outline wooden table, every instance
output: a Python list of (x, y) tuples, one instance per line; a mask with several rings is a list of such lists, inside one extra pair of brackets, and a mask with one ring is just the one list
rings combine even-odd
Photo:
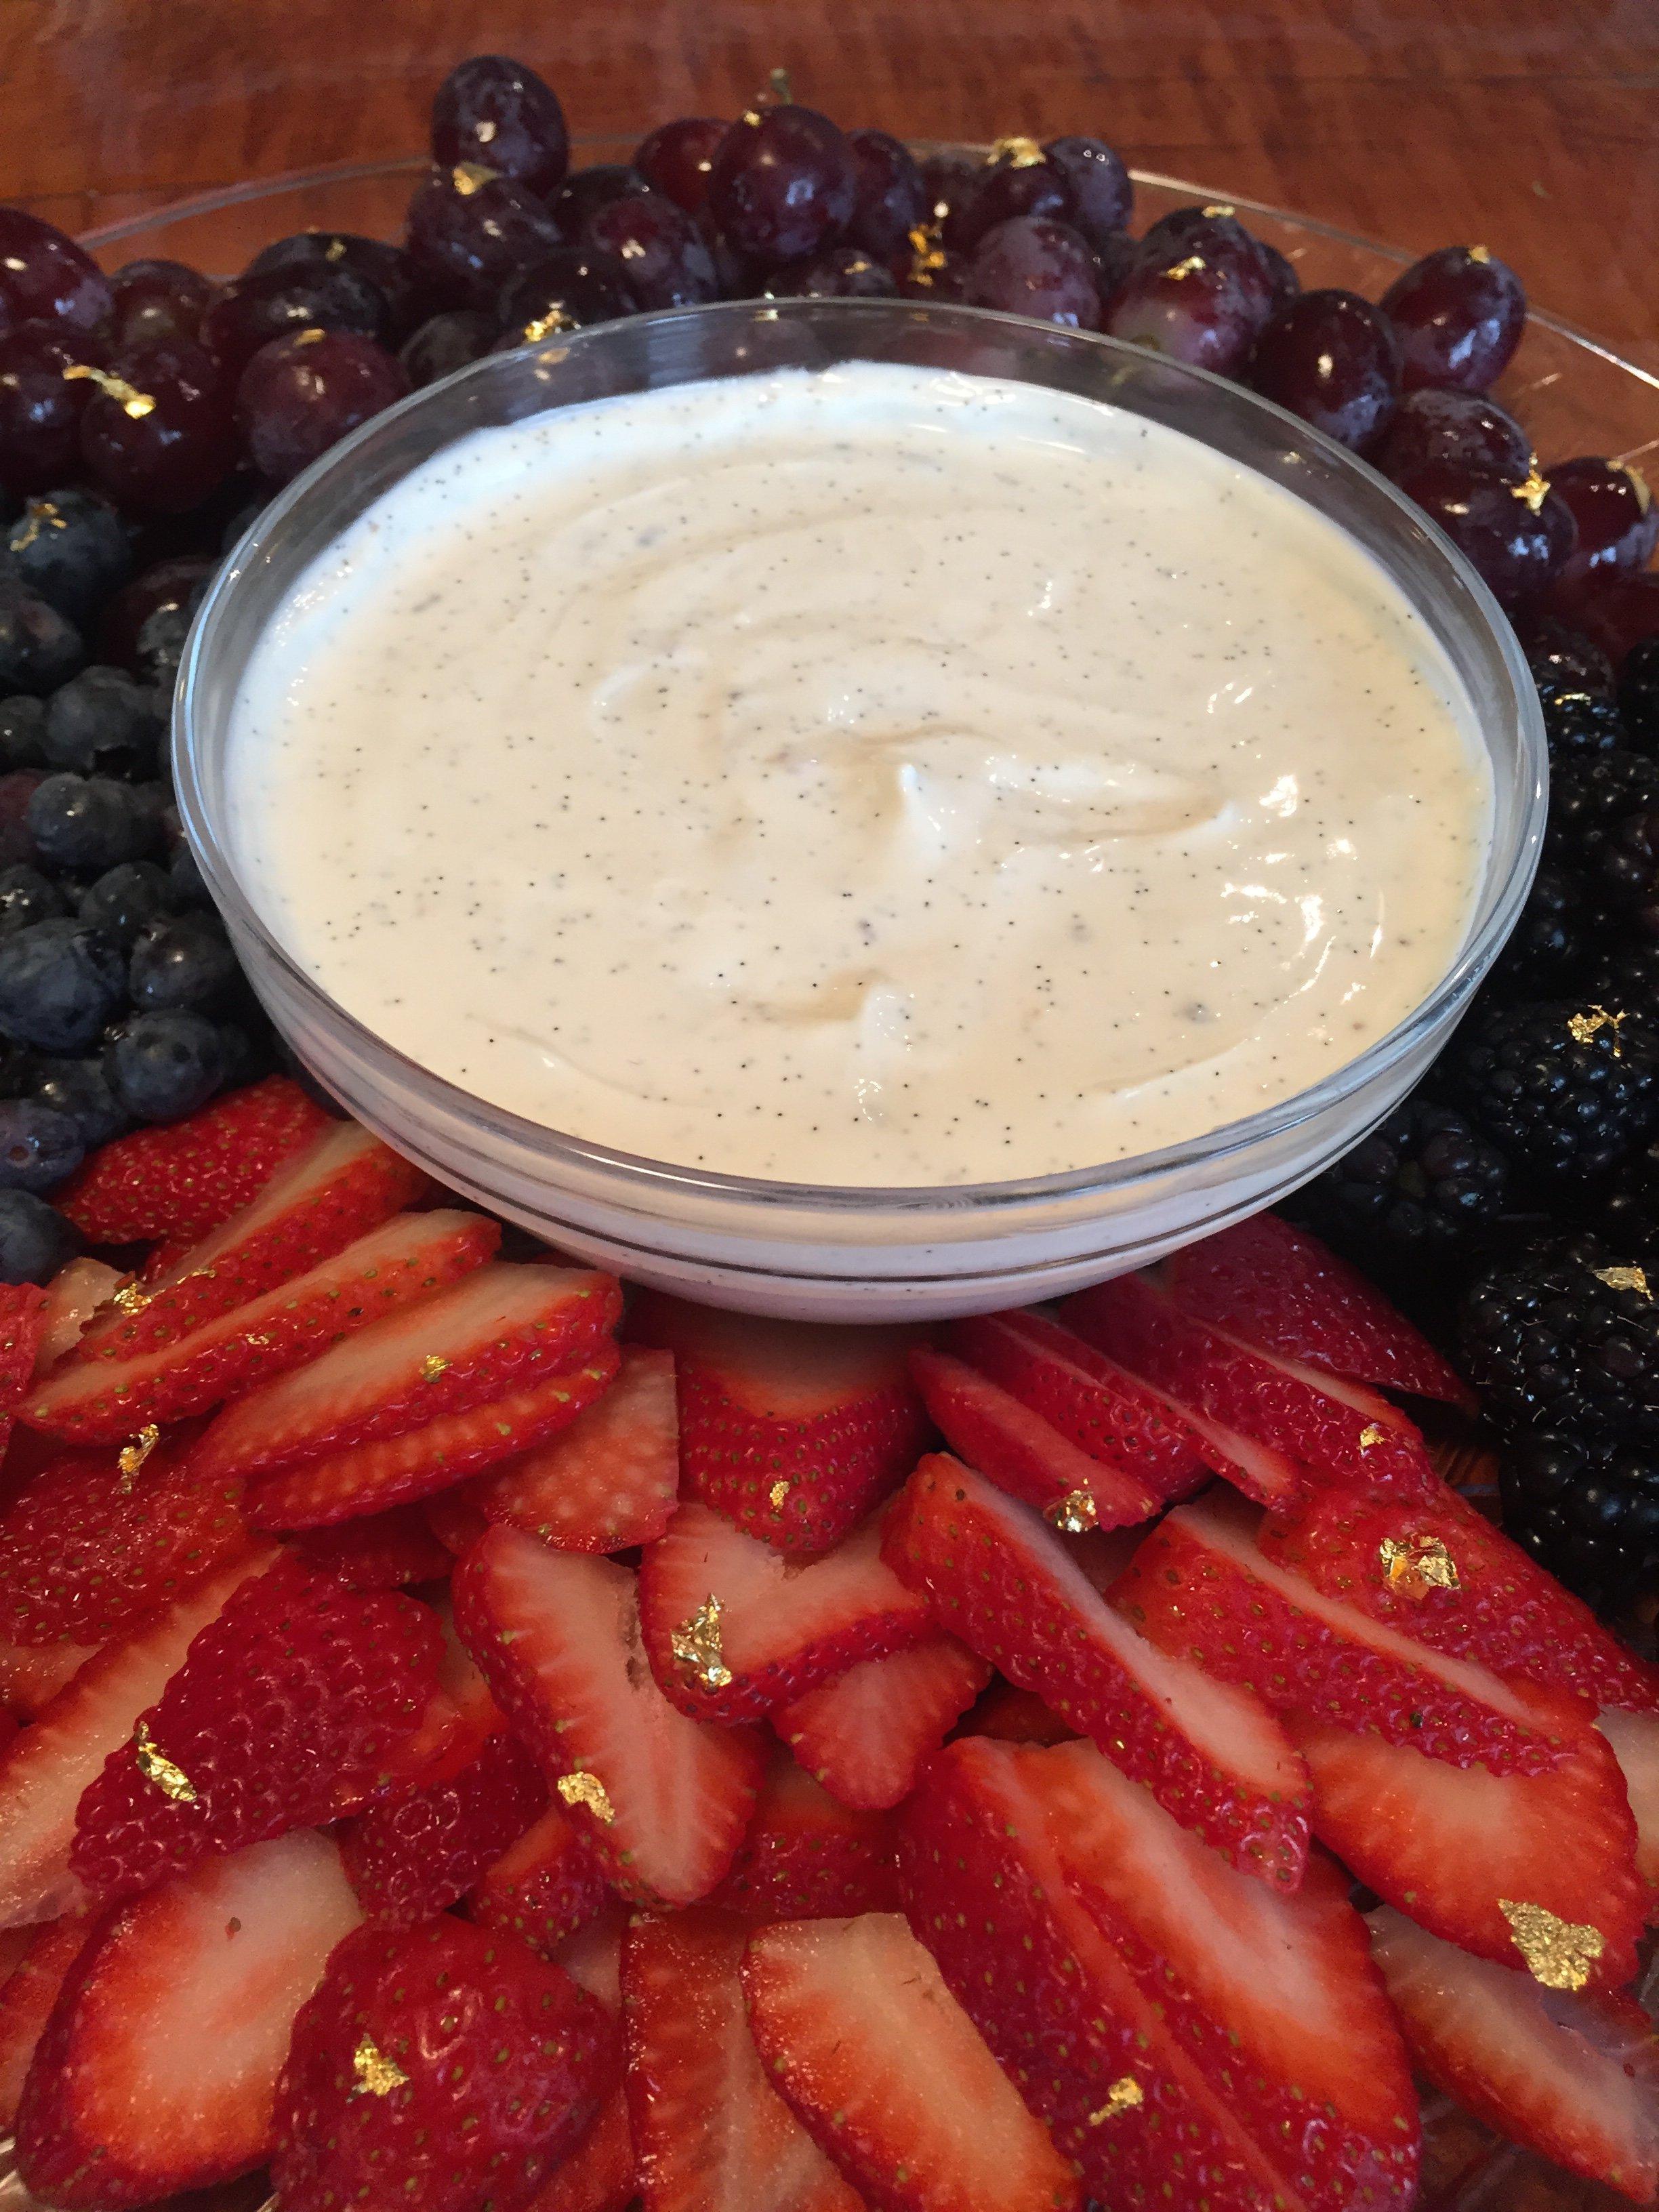
[(781, 64), (791, 68), (796, 94), (837, 116), (931, 138), (1098, 131), (1134, 163), (1285, 205), (1419, 250), (1451, 240), (1486, 242), (1520, 270), (1538, 301), (1659, 370), (1659, 6), (1655, 0), (0, 0), (0, 198), (20, 199), (76, 229), (247, 176), (417, 149), (432, 88), (455, 58), (483, 47), (520, 54), (556, 84), (577, 132), (632, 131), (678, 112), (734, 112)]

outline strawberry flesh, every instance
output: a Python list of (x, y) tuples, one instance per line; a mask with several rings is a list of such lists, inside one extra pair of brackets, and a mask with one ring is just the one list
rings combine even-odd
[(1155, 1514), (1162, 1500), (1154, 1491), (1131, 1474), (1081, 1449), (1039, 1414), (968, 1364), (945, 1353), (919, 1348), (910, 1356), (910, 1369), (930, 1415), (954, 1451), (1013, 1495), (1048, 1513), (1085, 1511), (1090, 1525), (1113, 1527), (1143, 1522)]
[(70, 1866), (94, 1896), (107, 1899), (147, 1889), (210, 1854), (224, 1853), (328, 1818), (354, 1797), (362, 1803), (379, 1793), (387, 1751), (414, 1732), (436, 1683), (443, 1639), (432, 1612), (401, 1595), (358, 1593), (288, 1557), (240, 1591), (192, 1644), (184, 1664), (87, 1790), (79, 1805)]
[(457, 1628), (516, 1733), (534, 1753), (622, 1893), (644, 1904), (688, 1905), (713, 1890), (732, 1862), (752, 1812), (762, 1760), (754, 1734), (693, 1720), (669, 1703), (651, 1670), (641, 1638), (635, 1576), (604, 1558), (555, 1552), (526, 1532), (500, 1526), (489, 1530), (457, 1568), (453, 1583)]
[(642, 1554), (639, 1586), (641, 1620), (646, 1650), (664, 1692), (690, 1715), (732, 1721), (756, 1717), (862, 1662), (927, 1640), (934, 1627), (927, 1601), (901, 1581), (883, 1559), (879, 1524), (873, 1520), (849, 1535), (834, 1552), (811, 1563), (796, 1564), (695, 1499), (681, 1506), (667, 1532)]
[(0, 1988), (0, 2129), (15, 2130), (22, 2090), (34, 2052), (66, 1978), (84, 1949), (94, 1922), (90, 1915), (71, 1913), (27, 1933), (27, 1948)]
[(70, 1973), (25, 2081), (17, 2127), (18, 2169), (38, 2196), (79, 2212), (128, 2212), (180, 2191), (204, 2188), (258, 2167), (272, 2148), (273, 2099), (297, 2012), (321, 1978), (329, 1955), (360, 1917), (335, 1845), (314, 1832), (301, 1832), (211, 1863), (116, 1911), (100, 1924)]
[(893, 1827), (885, 1813), (853, 1809), (839, 1802), (787, 1755), (781, 1752), (766, 1772), (748, 1833), (732, 1867), (708, 1902), (755, 1922), (840, 1917), (898, 1909)]
[(1609, 1707), (1597, 1716), (1596, 1727), (1610, 1744), (1620, 1765), (1637, 1832), (1637, 1863), (1638, 1872), (1651, 1891), (1659, 1893), (1659, 1717)]
[(350, 1826), (341, 1842), (346, 1869), (367, 1918), (376, 1924), (404, 1927), (446, 1910), (458, 1901), (544, 1810), (548, 1798), (545, 1779), (531, 1755), (508, 1735), (500, 1734), (489, 1741), (473, 1760), (456, 1774), (398, 1794), (371, 1807)]
[(991, 1666), (952, 1637), (933, 1635), (924, 1643), (881, 1659), (866, 1661), (772, 1713), (772, 1725), (801, 1766), (845, 1806), (871, 1810), (890, 1810), (908, 1795), (926, 1760), (936, 1751), (951, 1726), (990, 1680)]
[(485, 1521), (524, 1528), (563, 1550), (610, 1553), (650, 1542), (663, 1534), (673, 1515), (680, 1478), (673, 1354), (630, 1345), (623, 1348), (620, 1369), (613, 1386), (557, 1437), (498, 1468), (488, 1480), (471, 1486), (465, 1497)]
[(750, 1936), (741, 1972), (752, 2033), (773, 2083), (805, 2129), (875, 2212), (1073, 2212), (1082, 2201), (1076, 2176), (996, 2062), (934, 1963), (899, 1913), (869, 1912), (855, 1918), (787, 1922)]
[(598, 1917), (612, 1896), (600, 1858), (568, 1811), (553, 1803), (479, 1875), (466, 1900), (469, 1917), (480, 1925), (498, 1928), (517, 1937), (542, 1956), (556, 1959), (561, 1944)]
[(380, 1513), (307, 1532), (299, 1538), (294, 1548), (314, 1567), (337, 1575), (350, 1587), (359, 1590), (393, 1589), (447, 1578), (452, 1556), (431, 1532), (418, 1505), (392, 1507)]
[(885, 1554), (902, 1577), (928, 1594), (940, 1625), (1021, 1687), (1032, 1691), (1147, 1786), (1176, 1820), (1192, 1828), (1232, 1863), (1274, 1886), (1293, 1888), (1301, 1879), (1308, 1839), (1307, 1783), (1299, 1761), (1273, 1717), (1247, 1691), (1214, 1680), (1187, 1661), (1159, 1650), (1104, 1601), (1054, 1533), (1034, 1513), (953, 1460), (939, 1455), (923, 1461), (894, 1507), (884, 1534)]

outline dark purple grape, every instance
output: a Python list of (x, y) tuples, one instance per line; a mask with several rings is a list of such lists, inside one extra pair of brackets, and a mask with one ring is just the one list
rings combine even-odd
[(319, 458), (343, 436), (409, 392), (409, 379), (398, 361), (370, 339), (346, 332), (308, 331), (275, 340), (258, 352), (242, 372), (235, 393), (235, 413), (254, 466), (272, 482), (285, 482)]
[(969, 265), (968, 297), (971, 304), (1088, 331), (1099, 328), (1101, 311), (1094, 259), (1084, 238), (1066, 224), (1041, 217), (1015, 217), (998, 226), (983, 238)]
[(857, 201), (858, 174), (853, 151), (844, 134), (827, 118), (803, 106), (786, 104), (746, 114), (732, 126), (716, 153), (709, 181), (708, 209), (720, 231), (742, 252), (773, 264), (804, 258), (839, 239), (852, 218)]
[(206, 556), (181, 556), (153, 565), (121, 588), (105, 607), (98, 636), (100, 659), (149, 680), (151, 672), (143, 662), (139, 641), (150, 618), (166, 611), (192, 612), (219, 563)]
[(1639, 570), (1646, 566), (1659, 539), (1659, 508), (1655, 507), (1644, 480), (1623, 465), (1601, 457), (1579, 457), (1558, 464), (1548, 471), (1551, 485), (1572, 511), (1577, 527), (1577, 544), (1559, 580), (1567, 587), (1599, 568)]
[(847, 241), (882, 263), (890, 263), (906, 248), (911, 233), (924, 224), (929, 216), (928, 196), (921, 168), (908, 148), (896, 138), (879, 130), (860, 130), (848, 134), (856, 174), (855, 203)]
[(307, 266), (271, 268), (236, 281), (210, 308), (202, 322), (199, 343), (220, 365), (227, 382), (232, 384), (255, 352), (276, 337), (311, 328), (335, 331), (379, 340), (390, 326), (387, 300), (376, 286), (350, 268), (319, 263)]
[(463, 61), (450, 72), (434, 99), (430, 140), (435, 161), (446, 168), (471, 164), (522, 184), (531, 191), (544, 196), (555, 190), (565, 174), (568, 152), (568, 131), (561, 104), (551, 88), (532, 70), (505, 56), (479, 54)]
[(1097, 281), (1102, 304), (1103, 319), (1115, 303), (1138, 264), (1139, 246), (1126, 232), (1105, 236), (1093, 249), (1097, 275)]
[(97, 389), (82, 417), (80, 439), (86, 465), (97, 482), (122, 503), (142, 510), (179, 513), (199, 505), (228, 475), (237, 454), (228, 381), (219, 365), (202, 347), (185, 340), (159, 340), (124, 351), (97, 377)]
[(1303, 293), (1271, 318), (1258, 338), (1251, 365), (1251, 380), (1260, 392), (1350, 448), (1364, 452), (1384, 429), (1396, 404), (1400, 353), (1391, 326), (1381, 312), (1356, 293), (1334, 288)]
[(632, 167), (653, 190), (662, 192), (689, 214), (700, 215), (706, 203), (714, 156), (730, 126), (723, 118), (684, 116), (659, 125), (642, 140), (633, 158)]
[(1281, 301), (1282, 273), (1266, 258), (1261, 245), (1238, 220), (1230, 206), (1212, 204), (1173, 210), (1148, 229), (1140, 242), (1140, 264), (1148, 270), (1170, 269), (1195, 260), (1207, 270), (1224, 270), (1234, 278), (1258, 329)]
[(830, 247), (805, 262), (792, 265), (769, 289), (775, 295), (813, 298), (890, 298), (896, 295), (898, 286), (890, 269), (858, 246), (844, 244)]
[(473, 309), (443, 310), (419, 325), (403, 344), (398, 357), (415, 388), (422, 388), (470, 364), (490, 350), (499, 331), (494, 318)]
[(1425, 388), (1404, 393), (1374, 461), (1380, 470), (1395, 478), (1444, 465), (1494, 476), (1516, 485), (1525, 483), (1534, 470), (1530, 441), (1517, 420), (1485, 394)]
[(168, 259), (141, 259), (127, 264), (112, 276), (113, 305), (107, 332), (108, 343), (116, 350), (162, 338), (198, 339), (203, 318), (219, 295), (222, 287), (189, 265)]
[(948, 251), (971, 256), (991, 230), (1004, 222), (1024, 216), (1051, 219), (1072, 225), (1074, 202), (1069, 181), (1060, 168), (1048, 163), (1033, 145), (1029, 152), (1012, 153), (988, 167), (977, 190), (945, 218), (942, 238)]
[(103, 360), (102, 348), (76, 332), (34, 321), (0, 337), (0, 483), (14, 496), (48, 489), (79, 471), (79, 422), (93, 390), (90, 369)]
[(6, 325), (44, 320), (74, 331), (94, 331), (107, 322), (112, 303), (111, 283), (88, 252), (55, 226), (18, 208), (0, 205), (0, 305)]
[(1070, 135), (1050, 141), (1043, 149), (1046, 161), (1060, 173), (1071, 191), (1072, 211), (1069, 219), (1091, 245), (1098, 247), (1103, 239), (1125, 231), (1133, 213), (1133, 187), (1127, 168), (1117, 154), (1101, 139), (1082, 135)]
[(350, 232), (319, 230), (293, 234), (264, 247), (247, 267), (241, 282), (279, 270), (293, 272), (343, 268), (373, 285), (386, 301), (387, 312), (386, 338), (400, 340), (422, 319), (430, 307), (426, 290), (412, 258), (404, 248), (384, 240)]
[(1407, 392), (1428, 386), (1479, 392), (1492, 386), (1507, 365), (1519, 342), (1528, 313), (1525, 292), (1513, 271), (1483, 246), (1447, 246), (1417, 261), (1390, 285), (1380, 302), (1400, 333), (1403, 356), (1402, 383)]
[(941, 225), (953, 211), (973, 199), (992, 172), (986, 160), (945, 148), (923, 157), (921, 166), (926, 200), (925, 222)]
[(1277, 247), (1252, 234), (1251, 241), (1258, 258), (1267, 273), (1271, 288), (1273, 312), (1276, 313), (1285, 307), (1298, 296), (1302, 289), (1300, 276), (1292, 262)]
[(666, 196), (649, 191), (608, 201), (591, 216), (580, 242), (600, 266), (611, 265), (631, 302), (641, 311), (659, 310), (711, 301), (720, 295), (714, 254), (694, 219)]
[(556, 248), (507, 286), (499, 303), (502, 334), (494, 349), (507, 349), (628, 314), (632, 309), (614, 264), (569, 246)]
[(1253, 296), (1230, 263), (1202, 253), (1177, 253), (1173, 259), (1138, 260), (1119, 288), (1103, 317), (1103, 326), (1109, 334), (1149, 348), (1180, 362), (1231, 376), (1248, 360), (1260, 323)]
[(514, 276), (562, 242), (562, 232), (544, 204), (526, 186), (501, 177), (479, 180), (464, 172), (436, 172), (413, 194), (407, 217), (408, 249), (422, 276), (443, 293), (447, 302), (490, 312), (501, 290)]
[(1511, 606), (1529, 599), (1547, 586), (1571, 550), (1574, 526), (1570, 511), (1536, 477), (1521, 487), (1451, 464), (1440, 464), (1400, 478), (1401, 486), (1452, 539), (1503, 604)]
[(550, 203), (550, 210), (562, 242), (579, 243), (598, 210), (617, 199), (636, 197), (651, 190), (646, 179), (629, 163), (594, 164), (571, 173)]

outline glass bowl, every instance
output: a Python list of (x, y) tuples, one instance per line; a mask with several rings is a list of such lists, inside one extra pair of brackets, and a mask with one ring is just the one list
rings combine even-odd
[[(193, 632), (175, 708), (175, 775), (185, 827), (253, 985), (297, 1054), (346, 1107), (445, 1182), (591, 1262), (726, 1307), (845, 1320), (941, 1316), (1025, 1304), (1146, 1263), (1273, 1200), (1345, 1152), (1416, 1081), (1448, 1036), (1515, 920), (1534, 866), (1545, 805), (1544, 744), (1537, 700), (1513, 633), (1474, 572), (1392, 485), (1297, 420), (1237, 386), (1116, 341), (971, 309), (888, 301), (738, 302), (627, 319), (483, 362), (377, 417), (326, 455), (267, 507), (218, 574)], [(1029, 1181), (922, 1188), (817, 1187), (718, 1175), (625, 1154), (540, 1127), (456, 1088), (392, 1048), (331, 1000), (283, 950), (240, 880), (226, 775), (227, 727), (250, 649), (313, 559), (387, 489), (436, 452), (476, 429), (616, 393), (778, 368), (822, 368), (858, 358), (1024, 380), (1103, 399), (1183, 431), (1284, 486), (1348, 530), (1393, 578), (1437, 636), (1475, 707), (1496, 793), (1494, 829), (1471, 927), (1449, 974), (1407, 1020), (1316, 1086), (1237, 1122), (1158, 1152)]]

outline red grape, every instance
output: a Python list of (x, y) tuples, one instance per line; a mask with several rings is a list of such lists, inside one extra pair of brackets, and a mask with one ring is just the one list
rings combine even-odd
[(1266, 271), (1270, 283), (1273, 311), (1276, 312), (1290, 304), (1300, 294), (1302, 288), (1300, 277), (1292, 262), (1278, 248), (1267, 241), (1251, 234), (1250, 241), (1258, 259)]
[(928, 216), (928, 198), (921, 170), (908, 149), (891, 135), (874, 129), (848, 133), (856, 174), (856, 200), (848, 231), (848, 243), (884, 263), (904, 250), (911, 233), (924, 224)]
[(1364, 451), (1384, 428), (1394, 410), (1398, 392), (1399, 347), (1390, 325), (1380, 311), (1354, 292), (1334, 288), (1304, 293), (1271, 317), (1257, 339), (1250, 377), (1257, 391), (1354, 451)]
[(198, 506), (227, 477), (235, 457), (235, 441), (226, 380), (218, 365), (202, 347), (186, 339), (160, 339), (122, 351), (100, 375), (81, 422), (81, 448), (94, 478), (118, 500), (135, 508), (177, 513)]
[(471, 308), (442, 311), (418, 326), (401, 347), (398, 356), (413, 386), (422, 388), (470, 364), (490, 350), (499, 331), (494, 318)]
[(987, 234), (970, 262), (967, 295), (969, 303), (1085, 330), (1100, 328), (1101, 309), (1095, 264), (1085, 240), (1068, 225), (1042, 217), (1014, 217)]
[(0, 307), (5, 325), (43, 320), (85, 332), (98, 329), (107, 321), (112, 304), (111, 283), (88, 253), (57, 227), (18, 208), (0, 205)]
[(894, 297), (899, 289), (890, 269), (859, 246), (849, 243), (830, 247), (805, 262), (793, 264), (769, 288), (775, 295), (817, 298), (842, 297)]
[(1647, 571), (1634, 573), (1619, 568), (1597, 568), (1574, 583), (1556, 588), (1549, 602), (1552, 611), (1589, 635), (1610, 659), (1616, 673), (1635, 646), (1659, 635), (1659, 573)]
[(1403, 395), (1375, 460), (1381, 471), (1395, 479), (1443, 463), (1464, 466), (1517, 485), (1524, 483), (1533, 471), (1534, 459), (1529, 439), (1519, 422), (1488, 395), (1426, 387)]
[(532, 193), (544, 196), (556, 187), (565, 174), (568, 152), (568, 132), (561, 104), (551, 88), (532, 70), (504, 56), (483, 54), (469, 57), (451, 71), (434, 96), (430, 140), (435, 161), (446, 168), (471, 164), (523, 185)]
[(1496, 380), (1514, 353), (1526, 321), (1526, 296), (1516, 274), (1483, 246), (1445, 247), (1417, 261), (1390, 285), (1381, 301), (1401, 336), (1403, 356), (1402, 383), (1407, 391), (1429, 386), (1480, 392)]
[(1655, 509), (1644, 480), (1623, 465), (1601, 457), (1578, 457), (1554, 465), (1549, 472), (1552, 487), (1572, 510), (1577, 526), (1577, 546), (1562, 573), (1561, 583), (1567, 586), (1599, 568), (1639, 570), (1645, 567), (1659, 539), (1659, 509)]
[(992, 172), (985, 161), (952, 149), (942, 149), (925, 156), (921, 165), (927, 205), (926, 221), (941, 224), (953, 210), (963, 205), (975, 195)]
[(1504, 605), (1510, 607), (1530, 599), (1547, 585), (1571, 553), (1576, 530), (1571, 513), (1536, 476), (1520, 487), (1465, 467), (1443, 462), (1399, 478), (1401, 486), (1451, 538)]
[(289, 235), (263, 248), (244, 273), (243, 282), (276, 269), (298, 272), (343, 267), (373, 285), (386, 302), (386, 340), (401, 340), (431, 310), (424, 286), (411, 256), (404, 249), (384, 240), (354, 233), (337, 231), (307, 231)]
[(714, 158), (707, 207), (720, 231), (743, 252), (773, 264), (804, 258), (839, 239), (853, 216), (857, 202), (858, 174), (852, 149), (843, 133), (827, 118), (803, 106), (788, 103), (747, 113), (731, 128)]
[(667, 122), (649, 133), (636, 150), (631, 166), (652, 189), (665, 194), (689, 214), (699, 215), (706, 204), (714, 156), (730, 126), (723, 118), (686, 117)]
[(107, 336), (112, 347), (117, 349), (160, 338), (197, 339), (204, 314), (220, 295), (221, 286), (187, 264), (167, 259), (140, 259), (124, 265), (112, 278), (113, 305)]
[(499, 304), (503, 336), (496, 342), (495, 351), (540, 342), (554, 335), (626, 315), (631, 309), (615, 264), (572, 246), (560, 246), (509, 283)]
[(1167, 269), (1199, 258), (1206, 268), (1226, 271), (1235, 281), (1258, 329), (1276, 307), (1285, 303), (1282, 256), (1269, 257), (1267, 249), (1247, 230), (1227, 205), (1190, 205), (1170, 211), (1150, 228), (1140, 242), (1139, 259), (1144, 268)]
[(117, 592), (105, 608), (99, 630), (98, 648), (100, 661), (140, 673), (139, 635), (152, 616), (163, 611), (177, 611), (192, 605), (201, 586), (216, 572), (218, 562), (205, 556), (183, 556), (161, 562), (139, 574)]
[(410, 380), (396, 359), (368, 337), (345, 332), (309, 330), (274, 340), (258, 351), (244, 368), (236, 388), (235, 412), (254, 465), (268, 478), (280, 483), (296, 475), (352, 429), (408, 393)]
[(1254, 343), (1260, 319), (1255, 303), (1235, 264), (1206, 253), (1176, 251), (1174, 258), (1138, 260), (1118, 288), (1104, 313), (1103, 326), (1111, 334), (1152, 349), (1182, 362), (1230, 375), (1242, 368)]
[(1074, 202), (1069, 183), (1063, 173), (1036, 153), (1035, 159), (1010, 154), (989, 167), (976, 191), (955, 207), (945, 219), (943, 238), (948, 251), (971, 255), (993, 228), (1017, 217), (1049, 218), (1072, 224)]
[(276, 337), (309, 328), (334, 330), (376, 339), (385, 336), (388, 320), (387, 301), (378, 288), (349, 267), (319, 264), (301, 267), (271, 267), (238, 280), (209, 308), (198, 332), (201, 344), (219, 363), (231, 383), (256, 351)]
[(708, 244), (693, 218), (665, 194), (647, 191), (608, 201), (589, 216), (580, 241), (601, 264), (610, 263), (629, 299), (640, 310), (659, 310), (711, 301), (720, 296), (715, 265)]
[(1125, 231), (1133, 212), (1133, 188), (1127, 169), (1118, 155), (1100, 138), (1072, 134), (1049, 142), (1042, 149), (1047, 163), (1060, 173), (1069, 187), (1073, 208), (1069, 219), (1091, 244), (1098, 247), (1103, 239)]
[(600, 163), (573, 171), (550, 200), (549, 209), (564, 243), (577, 241), (598, 210), (617, 198), (636, 196), (651, 189), (643, 177), (629, 163)]
[(15, 495), (50, 489), (76, 471), (79, 459), (79, 422), (91, 393), (90, 368), (102, 362), (103, 348), (86, 335), (57, 324), (29, 321), (0, 337), (0, 484)]
[(526, 185), (503, 177), (480, 178), (464, 170), (436, 173), (415, 191), (408, 213), (408, 248), (422, 276), (444, 293), (447, 301), (489, 311), (512, 277), (563, 241), (563, 233), (544, 204)]

